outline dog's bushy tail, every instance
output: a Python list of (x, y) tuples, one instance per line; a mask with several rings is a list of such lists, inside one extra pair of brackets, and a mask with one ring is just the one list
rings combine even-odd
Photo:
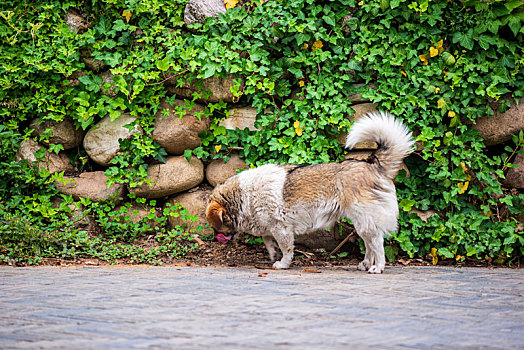
[(394, 178), (401, 166), (403, 159), (412, 152), (414, 144), (411, 133), (403, 123), (387, 112), (375, 112), (367, 115), (357, 120), (352, 126), (346, 140), (346, 149), (352, 149), (358, 142), (369, 141), (374, 141), (378, 144), (378, 148), (375, 154), (378, 159), (377, 164), (383, 167), (386, 173), (389, 177)]

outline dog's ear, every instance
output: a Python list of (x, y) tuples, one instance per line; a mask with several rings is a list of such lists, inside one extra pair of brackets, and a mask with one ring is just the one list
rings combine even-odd
[(217, 230), (221, 228), (223, 224), (224, 220), (224, 216), (226, 211), (224, 207), (218, 203), (213, 201), (208, 206), (206, 212), (206, 217), (210, 225)]

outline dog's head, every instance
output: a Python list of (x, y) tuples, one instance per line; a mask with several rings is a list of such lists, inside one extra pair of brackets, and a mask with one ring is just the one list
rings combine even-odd
[(234, 237), (234, 230), (228, 216), (228, 214), (225, 208), (215, 200), (211, 199), (206, 209), (206, 217), (209, 224), (213, 229), (214, 233), (214, 237), (221, 243), (225, 243)]

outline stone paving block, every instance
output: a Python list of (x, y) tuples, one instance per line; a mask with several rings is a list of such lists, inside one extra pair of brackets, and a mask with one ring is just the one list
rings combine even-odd
[[(319, 349), (524, 349), (524, 277), (522, 270), (502, 269), (410, 267), (388, 267), (384, 275), (370, 275), (351, 269), (323, 269), (321, 274), (304, 273), (300, 268), (282, 271), (248, 268), (128, 267), (14, 268), (0, 265), (0, 348), (5, 349)], [(267, 272), (266, 277), (258, 277), (261, 272)]]

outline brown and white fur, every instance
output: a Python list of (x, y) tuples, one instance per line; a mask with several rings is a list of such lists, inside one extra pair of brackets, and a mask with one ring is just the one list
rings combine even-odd
[[(385, 266), (383, 237), (397, 229), (398, 207), (396, 192), (393, 180), (401, 166), (402, 161), (412, 150), (414, 143), (410, 132), (403, 124), (387, 112), (372, 113), (356, 121), (351, 128), (346, 141), (346, 148), (351, 149), (360, 141), (374, 141), (379, 145), (373, 156), (364, 161), (351, 159), (336, 163), (328, 163), (306, 166), (269, 164), (242, 172), (228, 179), (213, 190), (205, 215), (216, 233), (233, 234), (242, 232), (262, 237), (275, 268), (288, 268), (292, 262), (294, 250), (294, 236), (314, 230), (333, 227), (338, 218), (343, 217), (351, 220), (359, 236), (363, 239), (366, 249), (364, 260), (358, 265), (358, 270), (366, 270), (370, 273), (382, 273)], [(281, 260), (277, 261), (277, 246), (283, 254)]]

